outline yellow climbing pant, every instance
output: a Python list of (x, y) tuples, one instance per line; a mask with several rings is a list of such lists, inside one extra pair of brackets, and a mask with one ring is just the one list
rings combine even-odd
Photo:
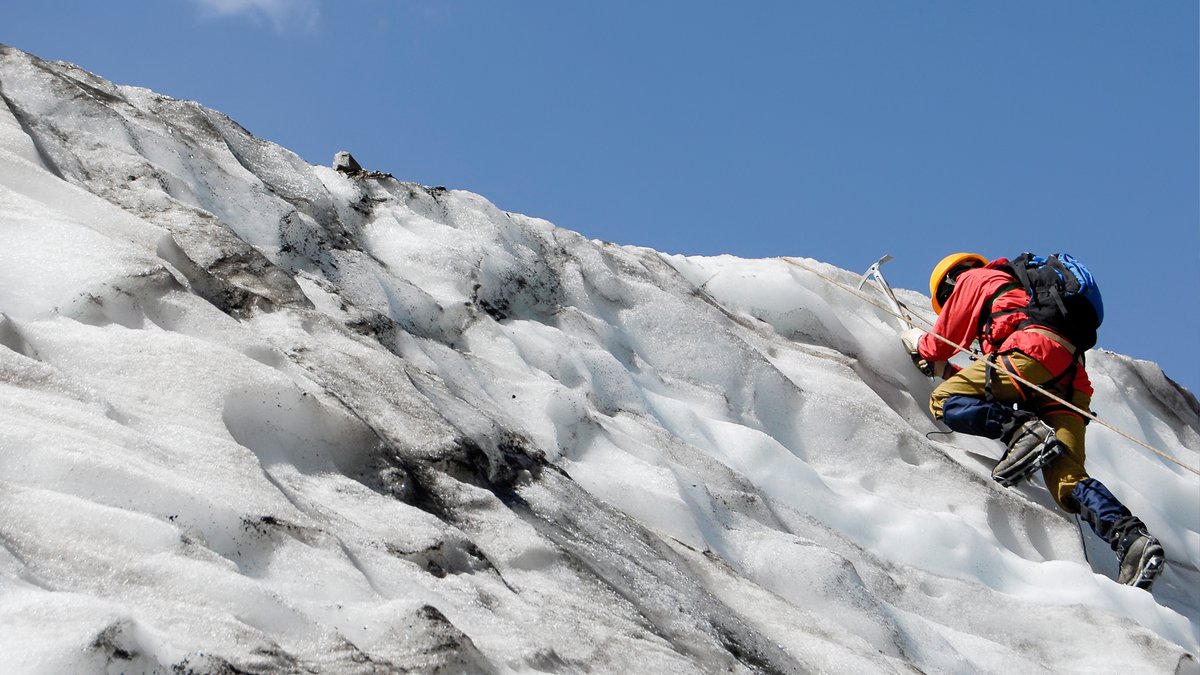
[[(997, 402), (1009, 405), (1016, 403), (1022, 409), (1037, 413), (1042, 420), (1053, 429), (1064, 450), (1060, 456), (1043, 468), (1042, 474), (1048, 488), (1059, 504), (1069, 513), (1078, 513), (1078, 508), (1069, 498), (1077, 483), (1089, 477), (1084, 467), (1085, 455), (1085, 421), (1081, 416), (1044, 395), (1009, 377), (1002, 368), (997, 368), (992, 377), (992, 395)], [(951, 396), (959, 395), (984, 399), (987, 366), (983, 360), (978, 360), (947, 380), (935, 389), (930, 398), (930, 409), (937, 419), (942, 420), (944, 402)], [(1082, 410), (1089, 410), (1091, 396), (1085, 393), (1071, 390), (1069, 381), (1044, 386), (1054, 377), (1041, 363), (1019, 352), (1006, 354), (1007, 360), (1020, 376), (1071, 402)], [(996, 365), (1004, 367), (1003, 361), (998, 361)]]

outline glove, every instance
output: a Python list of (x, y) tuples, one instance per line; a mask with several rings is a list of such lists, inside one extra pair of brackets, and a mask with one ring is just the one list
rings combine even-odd
[(919, 342), (926, 332), (914, 327), (908, 329), (901, 334), (901, 339), (915, 366), (925, 375), (929, 377), (939, 376), (945, 381), (962, 369), (946, 361), (929, 362), (920, 356), (919, 349)]
[(904, 331), (901, 335), (901, 339), (905, 347), (909, 354), (915, 357), (914, 359), (919, 358), (919, 343), (925, 332), (918, 328), (913, 327)]
[(920, 329), (914, 327), (906, 330), (901, 334), (901, 339), (903, 344), (914, 364), (921, 372), (927, 376), (932, 376), (933, 372), (930, 364), (922, 358), (919, 352), (919, 343), (925, 332)]

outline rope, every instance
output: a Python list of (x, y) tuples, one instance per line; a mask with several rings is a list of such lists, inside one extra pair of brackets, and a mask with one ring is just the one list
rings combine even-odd
[[(1089, 411), (1084, 410), (1019, 375), (1010, 371), (1001, 364), (995, 364), (983, 359), (988, 368), (999, 369), (1011, 378), (1024, 384), (1086, 418), (1151, 451), (1169, 461), (1195, 474), (1200, 475), (1200, 470), (1183, 463), (1165, 452), (1161, 451), (1100, 419)], [(839, 282), (804, 264), (787, 257), (780, 257), (786, 262), (807, 271), (860, 298), (890, 315), (899, 318), (911, 327), (917, 327), (910, 318), (897, 313), (891, 309), (882, 305), (857, 290)], [(980, 358), (983, 354), (954, 343), (930, 330), (929, 335), (961, 352)], [(924, 322), (929, 323), (924, 318), (914, 314)]]
[(1087, 549), (1086, 537), (1082, 528), (1082, 520), (1078, 514), (1072, 514), (1075, 520), (1080, 536), (1082, 548), (1085, 560), (1090, 566), (1090, 561)]

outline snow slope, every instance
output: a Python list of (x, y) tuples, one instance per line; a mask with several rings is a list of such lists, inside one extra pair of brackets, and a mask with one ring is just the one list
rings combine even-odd
[[(591, 240), (535, 218), (503, 212), (478, 195), (310, 165), (212, 111), (0, 46), (0, 641), (5, 673), (698, 673), (1195, 673), (1200, 628), (1200, 484), (1197, 477), (1095, 425), (1088, 434), (1089, 468), (1149, 524), (1172, 558), (1153, 595), (1114, 583), (1111, 553), (1058, 509), (1040, 485), (1004, 490), (989, 479), (997, 443), (937, 432), (924, 404), (934, 384), (914, 371), (898, 342), (898, 321), (784, 260), (679, 257)], [(1200, 463), (1200, 404), (1151, 363), (1094, 351), (1088, 359), (1100, 416), (1194, 466)], [(805, 261), (848, 283), (855, 274)], [(901, 292), (909, 305), (929, 305), (918, 293)]]

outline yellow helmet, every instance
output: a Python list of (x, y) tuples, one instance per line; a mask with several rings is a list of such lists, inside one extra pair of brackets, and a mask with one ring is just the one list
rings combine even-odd
[[(935, 267), (930, 279), (930, 290), (933, 308), (936, 313), (940, 314), (942, 306), (953, 287), (954, 280), (958, 275), (956, 274), (947, 281), (947, 276), (958, 267), (965, 265), (969, 268), (981, 267), (987, 265), (988, 261), (978, 254), (966, 253), (956, 253), (943, 258)], [(949, 281), (949, 287), (943, 287), (943, 282)], [(939, 295), (947, 296), (939, 299)]]

